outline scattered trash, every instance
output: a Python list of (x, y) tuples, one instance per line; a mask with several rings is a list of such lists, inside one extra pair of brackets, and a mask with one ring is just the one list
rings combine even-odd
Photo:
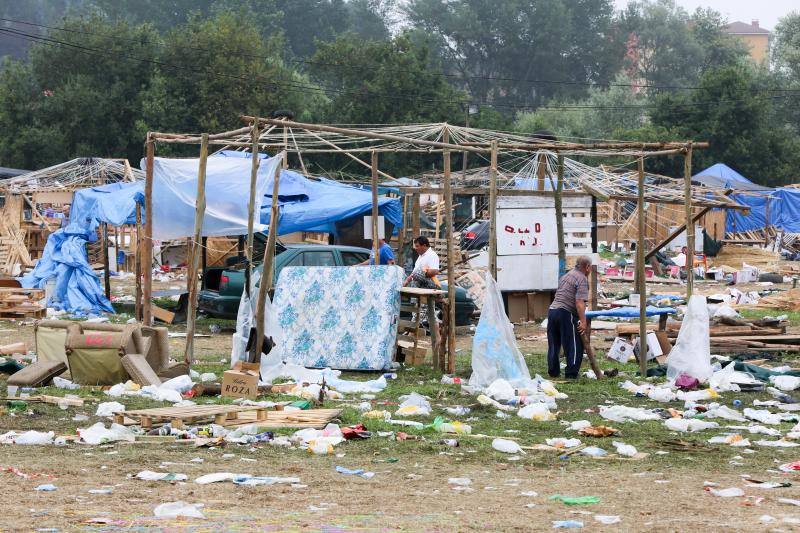
[(410, 393), (412, 394), (401, 396), (399, 398), (402, 402), (395, 414), (399, 416), (429, 416), (431, 412), (431, 406), (429, 401), (425, 397), (414, 392)]
[(183, 501), (177, 501), (175, 502), (170, 502), (158, 505), (154, 510), (154, 515), (157, 517), (168, 518), (176, 518), (180, 517), (205, 519), (205, 517), (201, 511), (203, 504), (190, 504)]
[(138, 479), (148, 481), (185, 481), (189, 478), (185, 474), (167, 473), (155, 472), (146, 470), (138, 473), (134, 476)]
[(576, 447), (581, 445), (581, 440), (574, 438), (569, 439), (561, 438), (549, 438), (545, 440), (547, 445), (560, 449), (567, 449)]
[(642, 408), (635, 408), (617, 405), (611, 406), (600, 406), (599, 411), (600, 416), (606, 419), (621, 423), (631, 421), (657, 420), (661, 418), (656, 412)]
[(135, 442), (135, 434), (129, 429), (124, 426), (114, 423), (107, 429), (101, 421), (88, 428), (84, 429), (78, 429), (77, 432), (83, 442), (94, 445), (103, 444), (111, 442), (122, 441)]
[(350, 469), (340, 466), (335, 467), (336, 472), (347, 475), (355, 475), (361, 477), (365, 479), (370, 479), (375, 476), (374, 472), (365, 471), (364, 469)]
[(573, 505), (585, 505), (596, 504), (600, 502), (599, 497), (595, 496), (590, 496), (570, 497), (557, 494), (550, 497), (549, 496), (549, 500), (553, 500), (560, 501), (566, 505), (572, 506)]
[(780, 498), (777, 500), (779, 504), (780, 503), (795, 506), (800, 506), (800, 500), (794, 499), (784, 498)]
[(582, 449), (581, 449), (579, 453), (589, 456), (594, 457), (602, 457), (608, 455), (607, 451), (601, 448), (593, 446), (588, 446)]
[(511, 440), (504, 439), (500, 438), (495, 438), (492, 442), (492, 448), (500, 452), (505, 453), (513, 454), (520, 453), (525, 454), (519, 444)]
[(39, 491), (53, 491), (58, 490), (56, 486), (52, 484), (44, 484), (42, 485), (36, 486), (34, 490)]
[(448, 478), (448, 483), (451, 485), (463, 486), (467, 486), (471, 484), (472, 483), (471, 479), (467, 478)]
[(612, 441), (612, 445), (615, 446), (617, 453), (622, 456), (631, 457), (635, 457), (638, 453), (635, 447), (624, 443), (619, 441)]
[(521, 408), (517, 413), (519, 417), (536, 421), (551, 421), (556, 419), (555, 415), (551, 413), (547, 405), (543, 403), (533, 403)]
[(116, 402), (104, 402), (99, 404), (96, 412), (94, 416), (103, 417), (107, 417), (111, 416), (116, 413), (119, 413), (125, 411), (126, 407), (120, 403)]
[(583, 521), (568, 520), (563, 521), (552, 521), (552, 525), (554, 529), (565, 528), (563, 529), (581, 528), (585, 527)]
[(663, 423), (669, 429), (673, 431), (686, 432), (696, 432), (719, 427), (719, 424), (712, 422), (707, 422), (695, 419), (686, 419), (670, 418)]
[(594, 515), (594, 519), (599, 522), (605, 525), (610, 525), (622, 522), (621, 521), (621, 517), (617, 515)]
[(725, 489), (715, 489), (707, 486), (704, 490), (715, 496), (720, 497), (728, 498), (729, 497), (739, 497), (744, 495), (744, 491), (740, 488), (736, 487), (733, 487)]
[(579, 432), (584, 435), (594, 437), (605, 437), (614, 435), (618, 433), (617, 429), (607, 426), (591, 426), (582, 428)]

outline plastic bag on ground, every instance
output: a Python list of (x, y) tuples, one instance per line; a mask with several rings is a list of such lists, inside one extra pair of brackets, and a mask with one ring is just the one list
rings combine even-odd
[(428, 416), (431, 412), (431, 406), (429, 401), (423, 396), (413, 391), (411, 394), (398, 397), (402, 402), (395, 414), (399, 416)]
[(664, 424), (667, 428), (673, 431), (686, 432), (695, 432), (718, 427), (720, 426), (715, 422), (707, 422), (695, 419), (684, 419), (672, 418), (665, 421)]
[(165, 472), (155, 472), (146, 470), (138, 473), (134, 476), (138, 479), (148, 481), (184, 481), (188, 479), (188, 476), (184, 474), (171, 473)]
[(88, 428), (77, 430), (78, 435), (81, 437), (82, 441), (88, 444), (95, 445), (119, 441), (135, 442), (135, 437), (134, 433), (124, 426), (117, 424), (113, 424), (107, 429), (101, 421)]
[(517, 442), (511, 440), (499, 438), (495, 438), (492, 442), (492, 448), (503, 453), (507, 453), (511, 454), (520, 453), (524, 454), (525, 453)]
[(695, 378), (702, 383), (708, 380), (713, 374), (710, 359), (710, 342), (708, 309), (705, 296), (693, 295), (689, 301), (687, 307), (676, 342), (669, 354), (667, 361), (667, 378), (673, 382), (680, 374), (686, 374)]
[(718, 497), (736, 497), (743, 496), (744, 492), (741, 488), (733, 487), (725, 489), (716, 489), (708, 487), (705, 489), (711, 494)]
[(774, 414), (767, 410), (758, 410), (750, 408), (744, 408), (743, 413), (746, 418), (760, 422), (763, 424), (774, 425), (780, 424), (783, 418), (778, 414)]
[(13, 440), (14, 444), (23, 445), (48, 445), (53, 443), (54, 439), (54, 432), (50, 431), (50, 432), (27, 431), (14, 437)]
[(547, 405), (543, 403), (534, 403), (522, 407), (517, 413), (519, 417), (536, 421), (551, 421), (556, 419), (555, 414), (551, 413)]
[(769, 377), (770, 382), (778, 389), (782, 391), (787, 392), (795, 390), (800, 387), (800, 377), (786, 375), (782, 375), (776, 376), (774, 375)]
[(549, 438), (544, 441), (549, 446), (561, 449), (567, 449), (574, 448), (581, 445), (581, 441), (576, 438)]
[(705, 418), (723, 418), (723, 419), (741, 422), (745, 422), (747, 419), (738, 411), (723, 405), (721, 405), (716, 407), (708, 409), (705, 414)]
[(616, 452), (620, 455), (628, 457), (633, 457), (637, 455), (637, 450), (634, 446), (626, 444), (620, 441), (612, 441), (612, 445), (616, 448)]
[(491, 274), (487, 273), (485, 277), (486, 286), (484, 302), (479, 321), (473, 338), (472, 357), (472, 373), (468, 385), (476, 387), (486, 387), (500, 377), (516, 387), (524, 386), (530, 382), (530, 372), (518, 347), (512, 326), (505, 313), (501, 294)]
[(182, 375), (171, 379), (162, 383), (159, 388), (176, 391), (183, 394), (191, 390), (194, 384), (190, 376), (188, 375)]
[(501, 378), (493, 381), (491, 383), (485, 390), (486, 395), (498, 401), (509, 401), (515, 397), (515, 388), (506, 380)]
[(654, 420), (660, 419), (659, 415), (649, 410), (641, 408), (635, 408), (617, 405), (611, 406), (600, 406), (599, 411), (600, 416), (606, 419), (618, 422)]
[(112, 415), (118, 413), (125, 411), (125, 406), (120, 403), (116, 402), (104, 402), (99, 404), (96, 412), (95, 416), (102, 417), (107, 417)]
[(175, 502), (168, 502), (157, 506), (154, 510), (154, 515), (157, 517), (168, 518), (176, 518), (181, 517), (205, 519), (205, 517), (201, 511), (203, 504), (190, 504), (183, 501), (177, 501)]

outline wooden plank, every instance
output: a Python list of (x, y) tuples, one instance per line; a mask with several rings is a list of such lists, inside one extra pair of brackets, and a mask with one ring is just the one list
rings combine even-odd
[(166, 323), (171, 324), (175, 317), (175, 313), (172, 312), (157, 306), (151, 303), (149, 307), (151, 315), (156, 318)]

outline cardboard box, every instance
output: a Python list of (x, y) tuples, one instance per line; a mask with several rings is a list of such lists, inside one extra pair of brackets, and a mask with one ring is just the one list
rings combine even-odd
[[(661, 347), (655, 331), (648, 331), (646, 337), (647, 347), (647, 360), (651, 360), (663, 355)], [(637, 337), (633, 340), (634, 353), (638, 359), (639, 352), (639, 338)]]
[(549, 307), (552, 302), (552, 297), (553, 293), (549, 292), (535, 292), (527, 294), (527, 314), (529, 320), (540, 320), (547, 318)]
[(227, 397), (254, 399), (258, 394), (259, 371), (260, 365), (256, 363), (248, 363), (239, 361), (235, 364), (233, 369), (224, 372), (221, 390), (221, 395)]
[(632, 345), (621, 338), (617, 336), (606, 354), (607, 358), (623, 363), (627, 363), (633, 356), (634, 350)]
[(526, 293), (508, 293), (508, 317), (510, 322), (517, 323), (527, 322), (529, 320), (528, 315), (528, 301)]
[(670, 340), (666, 331), (656, 331), (655, 334), (659, 342), (663, 357), (669, 354), (671, 350), (672, 346)]

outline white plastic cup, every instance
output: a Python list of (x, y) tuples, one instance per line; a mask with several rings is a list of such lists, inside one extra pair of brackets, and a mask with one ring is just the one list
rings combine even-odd
[(10, 397), (15, 397), (17, 396), (18, 386), (11, 385), (7, 385), (7, 395)]

